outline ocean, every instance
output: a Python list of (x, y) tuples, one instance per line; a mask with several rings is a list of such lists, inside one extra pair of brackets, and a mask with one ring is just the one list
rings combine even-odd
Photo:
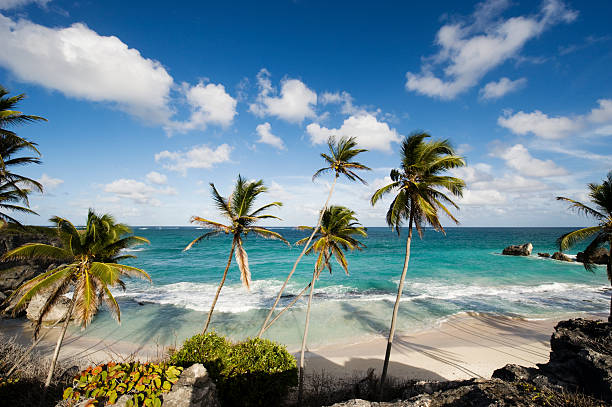
[[(445, 235), (426, 228), (422, 241), (417, 237), (413, 240), (411, 257), (399, 313), (397, 332), (410, 333), (431, 328), (454, 315), (467, 312), (487, 313), (535, 319), (567, 316), (585, 313), (608, 313), (610, 290), (604, 266), (598, 267), (595, 273), (588, 272), (578, 263), (567, 263), (537, 257), (536, 252), (555, 252), (555, 239), (572, 228), (449, 228)], [(205, 230), (188, 227), (133, 227), (134, 233), (149, 239), (152, 244), (128, 250), (138, 257), (125, 263), (145, 269), (154, 281), (127, 280), (126, 291), (114, 290), (122, 311), (121, 326), (103, 308), (83, 334), (99, 338), (126, 341), (139, 344), (180, 345), (185, 338), (201, 331), (211, 302), (225, 267), (231, 244), (231, 237), (222, 236), (203, 241), (188, 252), (181, 252), (186, 245)], [(324, 271), (316, 284), (308, 343), (310, 348), (330, 344), (359, 342), (387, 333), (404, 258), (406, 230), (399, 237), (389, 228), (368, 228), (365, 250), (348, 254), (350, 276), (346, 275), (340, 266), (333, 262), (333, 274)], [(250, 292), (242, 286), (234, 259), (214, 313), (211, 328), (236, 340), (256, 335), (281, 285), (302, 248), (288, 247), (280, 242), (249, 236), (245, 240), (253, 281)], [(266, 332), (267, 337), (297, 350), (302, 336), (307, 296), (303, 297)], [(314, 256), (304, 256), (279, 305), (287, 304), (311, 280)], [(501, 251), (507, 245), (531, 242), (535, 248), (531, 257), (501, 256)], [(307, 233), (291, 228), (273, 228), (292, 243), (303, 237)], [(574, 254), (583, 247), (578, 247), (568, 253)]]

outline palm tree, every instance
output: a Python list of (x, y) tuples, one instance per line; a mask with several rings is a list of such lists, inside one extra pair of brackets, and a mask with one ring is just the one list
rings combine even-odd
[(49, 386), (66, 331), (72, 317), (85, 328), (96, 314), (101, 298), (118, 322), (120, 321), (120, 308), (109, 288), (118, 285), (124, 288), (123, 276), (151, 279), (145, 271), (135, 267), (119, 264), (121, 260), (136, 256), (121, 254), (122, 250), (138, 244), (149, 243), (147, 239), (137, 236), (124, 236), (132, 231), (126, 225), (116, 222), (111, 215), (105, 214), (100, 216), (90, 209), (84, 230), (79, 230), (67, 220), (56, 216), (49, 220), (56, 225), (58, 236), (62, 243), (62, 248), (40, 243), (29, 243), (6, 253), (2, 259), (45, 259), (59, 261), (62, 265), (44, 273), (22, 284), (6, 301), (13, 314), (23, 309), (35, 294), (45, 293), (47, 299), (36, 322), (34, 334), (37, 336), (44, 317), (65, 293), (73, 290), (72, 298), (55, 349), (50, 369), (45, 384), (45, 388)]
[[(612, 284), (612, 172), (611, 170), (601, 184), (592, 183), (588, 184), (590, 201), (594, 204), (595, 209), (577, 201), (563, 197), (557, 197), (557, 200), (563, 200), (571, 203), (570, 208), (595, 219), (599, 225), (580, 229), (566, 234), (557, 239), (561, 252), (579, 242), (595, 236), (591, 242), (586, 248), (583, 253), (583, 264), (586, 270), (593, 272), (595, 267), (592, 258), (597, 248), (607, 245), (609, 246), (609, 252), (607, 266), (607, 275), (608, 279)], [(607, 321), (612, 323), (612, 297), (611, 295), (610, 309), (610, 313)]]
[(224, 273), (212, 303), (203, 332), (206, 332), (210, 323), (215, 305), (225, 281), (234, 253), (240, 272), (241, 281), (246, 288), (250, 289), (251, 277), (247, 254), (243, 246), (242, 236), (251, 233), (261, 237), (279, 240), (289, 244), (280, 234), (259, 226), (255, 226), (256, 222), (263, 219), (280, 219), (272, 215), (262, 214), (269, 208), (282, 206), (282, 202), (273, 202), (253, 210), (253, 206), (258, 195), (267, 191), (262, 180), (254, 181), (247, 181), (239, 175), (234, 188), (229, 198), (225, 198), (220, 195), (213, 183), (210, 183), (214, 202), (221, 215), (229, 221), (227, 225), (195, 216), (190, 220), (212, 230), (193, 240), (183, 251), (189, 250), (195, 244), (203, 240), (222, 233), (231, 234), (233, 238), (230, 252)]
[(358, 162), (352, 161), (357, 155), (368, 150), (357, 148), (357, 140), (353, 137), (343, 137), (338, 140), (332, 136), (327, 141), (329, 154), (321, 153), (321, 157), (325, 160), (326, 166), (316, 171), (312, 178), (313, 181), (318, 177), (326, 173), (332, 172), (335, 176), (326, 201), (322, 209), (317, 223), (306, 243), (303, 250), (296, 260), (291, 271), (286, 278), (258, 334), (258, 338), (262, 335), (269, 325), (268, 323), (290, 279), (294, 273), (300, 261), (308, 248), (310, 243), (320, 227), (323, 214), (328, 206), (336, 184), (338, 179), (341, 175), (352, 181), (358, 180), (364, 184), (368, 183), (356, 174), (355, 170), (370, 170), (370, 168)]
[[(348, 264), (343, 250), (362, 250), (366, 246), (359, 241), (354, 236), (358, 235), (364, 237), (368, 236), (365, 229), (361, 227), (353, 211), (343, 206), (331, 206), (323, 212), (320, 227), (313, 227), (301, 226), (300, 229), (316, 231), (313, 244), (306, 251), (306, 255), (313, 253), (318, 254), (315, 264), (312, 279), (309, 285), (310, 289), (303, 338), (300, 355), (298, 399), (300, 403), (303, 391), (304, 356), (308, 332), (311, 306), (315, 284), (322, 271), (327, 267), (331, 275), (332, 269), (330, 261), (333, 255), (348, 276)], [(304, 238), (295, 243), (299, 245), (307, 245), (311, 238)]]
[(429, 224), (436, 230), (445, 233), (439, 219), (438, 210), (441, 209), (453, 222), (458, 223), (456, 219), (445, 205), (450, 205), (457, 209), (459, 208), (450, 198), (438, 189), (443, 188), (455, 196), (461, 197), (465, 184), (463, 180), (443, 174), (449, 169), (460, 167), (466, 165), (464, 159), (456, 154), (448, 140), (434, 140), (430, 142), (424, 141), (431, 136), (422, 132), (417, 132), (404, 139), (401, 146), (401, 164), (399, 169), (393, 169), (390, 173), (391, 183), (377, 190), (371, 198), (371, 204), (375, 205), (383, 196), (393, 191), (397, 192), (386, 214), (386, 221), (389, 226), (395, 229), (399, 237), (400, 227), (404, 221), (408, 219), (408, 236), (406, 244), (404, 263), (392, 316), (384, 363), (381, 377), (380, 398), (382, 396), (396, 324), (397, 316), (405, 278), (407, 272), (410, 254), (413, 226), (417, 229), (418, 235), (422, 238), (423, 226)]

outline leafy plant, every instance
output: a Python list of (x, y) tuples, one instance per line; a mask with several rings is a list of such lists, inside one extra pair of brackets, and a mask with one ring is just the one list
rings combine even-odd
[(183, 368), (166, 364), (138, 363), (140, 362), (118, 364), (110, 362), (110, 363), (93, 367), (89, 367), (74, 378), (72, 387), (65, 388), (63, 395), (63, 400), (89, 400), (88, 404), (95, 405), (110, 405), (115, 403), (119, 397), (126, 394), (131, 396), (126, 405), (128, 407), (144, 406), (149, 407), (158, 407), (162, 406), (163, 394), (171, 390), (173, 384), (177, 382)]
[(223, 368), (224, 359), (228, 356), (232, 345), (225, 337), (219, 335), (213, 331), (205, 334), (198, 334), (186, 340), (181, 348), (171, 356), (170, 363), (177, 366), (188, 367), (196, 363), (202, 363), (212, 377), (218, 377)]

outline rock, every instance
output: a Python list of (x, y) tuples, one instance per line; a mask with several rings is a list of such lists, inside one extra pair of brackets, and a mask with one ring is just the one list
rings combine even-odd
[(516, 381), (528, 381), (534, 376), (537, 369), (533, 368), (528, 368), (521, 366), (513, 364), (508, 364), (502, 368), (495, 370), (492, 375), (492, 378), (497, 378), (502, 380), (511, 382)]
[[(62, 295), (58, 300), (55, 306), (47, 313), (43, 319), (43, 323), (50, 324), (63, 320), (69, 309), (70, 304), (70, 300)], [(41, 294), (36, 294), (30, 301), (27, 308), (26, 313), (27, 318), (32, 321), (37, 321), (40, 315), (41, 310), (47, 299), (47, 295)]]
[[(590, 261), (596, 264), (602, 265), (606, 265), (608, 263), (609, 253), (607, 249), (605, 248), (598, 248), (592, 256), (591, 255)], [(584, 262), (584, 252), (578, 252), (576, 256), (576, 260), (580, 262)]]
[(503, 255), (526, 256), (532, 255), (531, 254), (533, 249), (533, 245), (530, 243), (525, 243), (527, 244), (519, 245), (512, 245), (505, 248), (502, 252)]
[(548, 258), (550, 257), (550, 254), (548, 253), (538, 252), (537, 254), (539, 257)]
[(203, 365), (199, 364), (195, 364), (184, 370), (179, 377), (179, 379), (170, 392), (164, 395), (163, 400), (164, 407), (218, 407), (219, 403), (216, 394), (216, 388)]
[(7, 297), (7, 295), (6, 295), (2, 292), (0, 290), (0, 303), (4, 302), (4, 301)]
[(551, 257), (552, 259), (562, 261), (571, 262), (574, 260), (572, 259), (566, 255), (560, 252), (555, 252)]

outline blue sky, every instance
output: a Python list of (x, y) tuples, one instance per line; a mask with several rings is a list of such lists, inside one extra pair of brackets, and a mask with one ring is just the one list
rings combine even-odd
[(102, 2), (46, 0), (0, 0), (0, 83), (14, 92), (29, 95), (20, 107), (25, 113), (44, 115), (49, 122), (20, 127), (19, 134), (39, 143), (44, 164), (22, 169), (25, 174), (43, 181), (47, 192), (32, 197), (31, 205), (40, 215), (20, 218), (28, 223), (43, 224), (55, 214), (81, 223), (89, 207), (115, 214), (119, 220), (134, 225), (187, 225), (192, 214), (216, 219), (207, 184), (212, 181), (226, 195), (239, 172), (250, 179), (263, 178), (270, 189), (265, 201), (282, 200), (279, 227), (311, 223), (324, 200), (330, 180), (311, 181), (310, 176), (323, 164), (319, 156), (328, 135), (353, 135), (369, 151), (359, 158), (374, 170), (364, 175), (369, 186), (341, 182), (332, 201), (353, 208), (365, 226), (383, 226), (387, 200), (372, 208), (367, 200), (375, 189), (385, 184), (390, 168), (398, 166), (398, 141), (415, 130), (425, 130), (436, 138), (449, 138), (467, 160), (468, 167), (455, 172), (468, 182), (458, 216), (464, 226), (561, 226), (586, 224), (586, 220), (570, 212), (553, 198), (562, 195), (584, 200), (586, 182), (599, 182), (612, 167), (612, 5), (606, 1), (540, 1), (431, 2), (415, 5), (406, 2), (300, 1), (159, 3), (155, 2)]

